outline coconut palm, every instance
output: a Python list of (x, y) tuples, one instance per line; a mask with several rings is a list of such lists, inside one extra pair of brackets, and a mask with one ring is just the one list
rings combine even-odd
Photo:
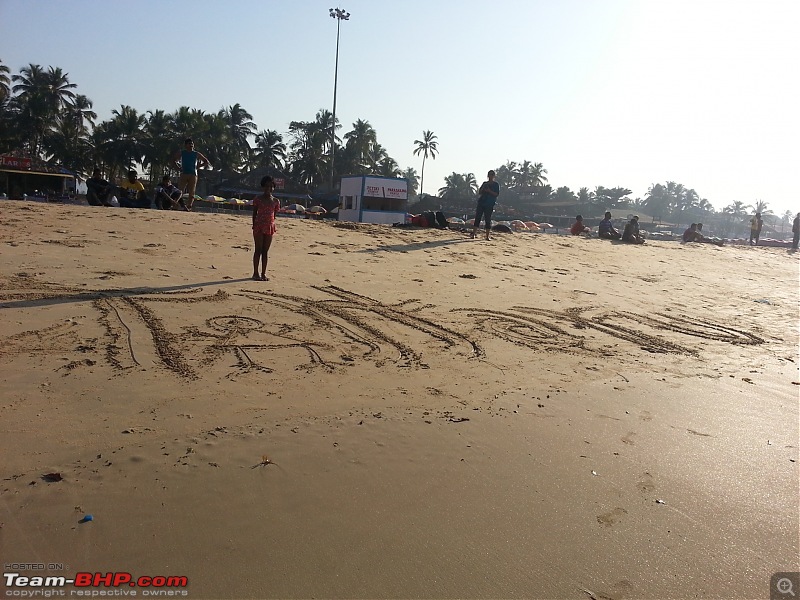
[(424, 173), (425, 161), (429, 156), (435, 160), (438, 149), (438, 144), (437, 137), (430, 129), (423, 132), (422, 140), (415, 140), (416, 148), (413, 153), (415, 155), (423, 154), (423, 158), (420, 181), (420, 197), (422, 197), (424, 181)]
[(148, 111), (144, 128), (145, 138), (147, 142), (144, 149), (143, 166), (149, 167), (151, 181), (159, 181), (164, 174), (171, 168), (171, 158), (175, 151), (179, 147), (174, 138), (171, 127), (171, 117), (161, 109), (153, 111)]
[(282, 137), (277, 131), (271, 130), (262, 130), (255, 135), (255, 145), (252, 164), (253, 167), (271, 167), (282, 170), (287, 157), (287, 147), (283, 142)]
[(391, 156), (385, 155), (375, 166), (373, 173), (384, 177), (400, 177), (402, 173), (396, 161)]
[(0, 61), (0, 103), (4, 102), (9, 96), (11, 79), (10, 76), (10, 71), (9, 67), (3, 64), (1, 59)]
[(761, 200), (757, 200), (751, 207), (753, 212), (762, 214), (763, 215), (772, 214), (773, 212), (768, 206), (768, 202)]
[(353, 125), (353, 129), (342, 137), (346, 142), (346, 149), (350, 151), (350, 154), (357, 164), (362, 167), (367, 164), (367, 158), (370, 154), (377, 143), (377, 136), (376, 132), (370, 123), (365, 120), (358, 119)]
[(506, 191), (513, 189), (515, 182), (515, 174), (517, 171), (517, 163), (514, 161), (507, 161), (505, 164), (495, 169), (496, 173), (496, 180), (502, 189)]
[(237, 103), (224, 110), (224, 117), (228, 122), (230, 130), (230, 137), (232, 142), (231, 155), (232, 161), (237, 168), (249, 161), (252, 150), (248, 142), (248, 138), (255, 135), (257, 128), (256, 124), (252, 121), (252, 115), (243, 108)]
[(414, 168), (409, 167), (402, 171), (401, 176), (407, 180), (408, 189), (408, 193), (409, 197), (416, 196), (418, 187), (419, 178)]
[(474, 174), (459, 174), (454, 172), (445, 178), (445, 186), (439, 189), (438, 193), (441, 198), (452, 203), (457, 202), (467, 202), (475, 196), (478, 186)]
[(146, 136), (144, 129), (146, 122), (145, 116), (140, 114), (133, 108), (123, 104), (119, 109), (112, 110), (112, 120), (101, 123), (95, 131), (98, 136), (95, 140), (95, 144), (103, 162), (108, 166), (111, 177), (141, 163), (144, 157), (146, 145)]
[(12, 91), (15, 95), (12, 99), (12, 109), (15, 114), (15, 119), (20, 130), (27, 133), (24, 143), (32, 157), (39, 157), (41, 145), (48, 126), (53, 120), (55, 116), (49, 108), (47, 89), (48, 87), (47, 74), (40, 65), (31, 64), (21, 69), (19, 74), (12, 75), (13, 86)]
[(543, 163), (539, 162), (532, 165), (530, 174), (532, 186), (541, 186), (548, 182), (546, 175), (548, 171), (544, 168)]
[(310, 122), (300, 121), (290, 121), (289, 132), (290, 139), (289, 150), (289, 169), (296, 179), (313, 189), (322, 184), (324, 173), (330, 169), (330, 154), (329, 150), (331, 141), (332, 113), (322, 108), (317, 114), (315, 120)]

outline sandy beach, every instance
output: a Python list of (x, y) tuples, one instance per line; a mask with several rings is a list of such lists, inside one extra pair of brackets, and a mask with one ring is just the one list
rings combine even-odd
[[(270, 257), (268, 282), (252, 281), (250, 219), (220, 214), (132, 210), (4, 201), (0, 203), (0, 554), (7, 574), (73, 576), (78, 572), (187, 577), (187, 588), (100, 588), (140, 597), (155, 590), (192, 598), (768, 598), (772, 573), (800, 570), (798, 313), (800, 256), (778, 248), (649, 242), (643, 246), (544, 234), (498, 234), (489, 242), (455, 232), (280, 218)], [(8, 585), (3, 593), (34, 589)], [(65, 595), (88, 589), (65, 586)]]

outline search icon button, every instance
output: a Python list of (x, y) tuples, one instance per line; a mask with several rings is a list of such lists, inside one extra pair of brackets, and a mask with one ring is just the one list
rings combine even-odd
[(800, 572), (779, 572), (772, 575), (770, 583), (770, 596), (771, 600), (788, 600), (791, 598), (797, 598), (798, 586), (800, 586)]

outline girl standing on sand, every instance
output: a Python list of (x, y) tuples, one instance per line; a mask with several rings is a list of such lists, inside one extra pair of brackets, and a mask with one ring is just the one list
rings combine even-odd
[[(255, 247), (253, 258), (253, 280), (269, 281), (266, 275), (268, 257), (268, 252), (271, 245), (273, 236), (276, 232), (275, 215), (280, 207), (280, 202), (271, 195), (275, 185), (271, 176), (264, 176), (261, 181), (262, 194), (253, 199), (253, 232)], [(261, 262), (261, 270), (260, 277), (258, 272), (259, 258)]]

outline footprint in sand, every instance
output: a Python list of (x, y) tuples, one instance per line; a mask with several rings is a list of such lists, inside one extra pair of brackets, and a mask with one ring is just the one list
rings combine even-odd
[(597, 522), (606, 527), (610, 527), (618, 523), (628, 512), (625, 508), (617, 507), (610, 511), (597, 516)]
[(653, 481), (652, 476), (648, 473), (644, 473), (641, 480), (636, 485), (637, 489), (641, 492), (645, 493), (653, 491), (656, 487)]
[(628, 432), (625, 436), (621, 438), (621, 440), (624, 444), (631, 445), (635, 445), (635, 443), (633, 439), (632, 438), (636, 435), (635, 432)]

